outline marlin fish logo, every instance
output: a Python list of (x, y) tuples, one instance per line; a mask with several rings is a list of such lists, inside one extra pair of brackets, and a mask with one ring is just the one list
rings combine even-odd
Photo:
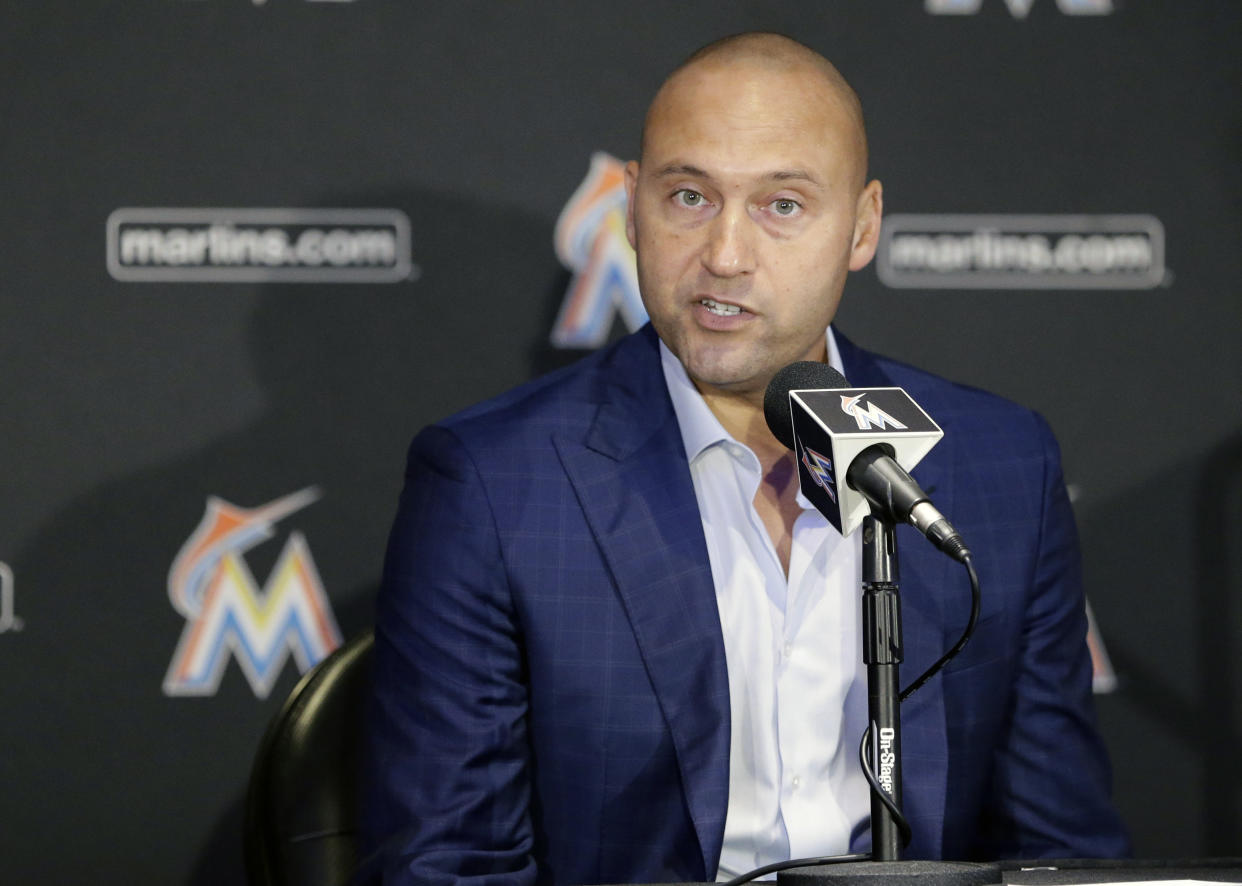
[(860, 430), (877, 429), (884, 429), (891, 426), (896, 429), (904, 430), (908, 427), (890, 415), (871, 402), (860, 405), (859, 401), (867, 395), (864, 393), (851, 396), (841, 395), (841, 410), (855, 419), (857, 426)]
[(824, 489), (834, 503), (838, 501), (833, 480), (833, 469), (831, 461), (808, 447), (803, 446), (802, 463), (806, 468), (815, 484)]
[(626, 236), (626, 201), (624, 163), (602, 151), (592, 155), (589, 173), (564, 208), (557, 222), (554, 234), (556, 252), (563, 265), (574, 273), (550, 338), (556, 348), (596, 348), (606, 343), (618, 312), (631, 332), (646, 323), (647, 315), (639, 293), (635, 256)]
[(211, 495), (204, 516), (173, 562), (168, 578), (168, 595), (175, 609), (186, 618), (186, 625), (164, 681), (164, 693), (171, 696), (215, 694), (230, 656), (236, 659), (257, 697), (266, 698), (291, 653), (303, 673), (341, 644), (340, 633), (304, 536), (293, 531), (261, 591), (244, 559), (245, 552), (275, 535), (275, 523), (319, 499), (318, 489), (308, 488), (255, 508), (243, 508)]

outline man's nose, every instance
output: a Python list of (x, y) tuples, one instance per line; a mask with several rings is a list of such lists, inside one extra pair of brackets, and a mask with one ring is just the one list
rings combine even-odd
[(707, 240), (704, 246), (702, 263), (709, 272), (718, 277), (731, 277), (752, 272), (755, 267), (755, 261), (752, 222), (744, 207), (725, 207), (710, 223)]

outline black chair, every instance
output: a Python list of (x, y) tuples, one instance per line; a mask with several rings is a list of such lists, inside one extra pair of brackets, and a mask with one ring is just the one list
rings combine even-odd
[(373, 634), (369, 631), (344, 644), (302, 677), (265, 733), (252, 768), (245, 805), (245, 859), (248, 882), (254, 886), (345, 886), (358, 863), (357, 834), (357, 779), (364, 697), (369, 680)]

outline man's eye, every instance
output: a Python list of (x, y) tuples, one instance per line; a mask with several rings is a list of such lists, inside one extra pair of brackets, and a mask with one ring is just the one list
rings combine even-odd
[(772, 202), (771, 206), (778, 215), (787, 216), (795, 214), (801, 206), (796, 201), (788, 199), (779, 199)]
[(702, 205), (705, 201), (704, 195), (689, 189), (681, 189), (676, 194), (676, 198), (680, 204), (690, 207), (697, 207)]

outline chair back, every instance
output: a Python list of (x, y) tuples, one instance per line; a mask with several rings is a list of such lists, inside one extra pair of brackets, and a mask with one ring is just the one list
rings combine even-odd
[(357, 866), (358, 777), (364, 698), (369, 682), (373, 634), (369, 631), (341, 646), (302, 677), (265, 733), (252, 768), (245, 805), (245, 859), (248, 882), (254, 886), (345, 886)]

